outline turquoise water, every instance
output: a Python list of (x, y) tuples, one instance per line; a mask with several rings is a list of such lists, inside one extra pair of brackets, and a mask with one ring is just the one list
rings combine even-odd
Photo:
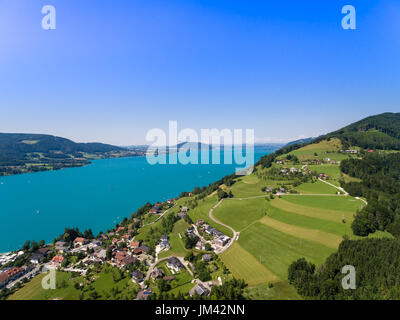
[[(152, 165), (148, 164), (145, 157), (96, 160), (90, 165), (83, 167), (55, 171), (0, 177), (0, 252), (6, 252), (20, 248), (26, 240), (43, 240), (49, 242), (62, 233), (65, 227), (77, 227), (81, 230), (91, 228), (96, 235), (99, 231), (106, 231), (148, 201), (152, 203), (177, 196), (183, 191), (192, 191), (194, 187), (207, 185), (225, 176), (234, 172), (236, 165), (183, 165), (179, 164), (171, 165)], [(256, 148), (254, 156), (256, 162), (263, 155), (273, 152), (275, 150)]]

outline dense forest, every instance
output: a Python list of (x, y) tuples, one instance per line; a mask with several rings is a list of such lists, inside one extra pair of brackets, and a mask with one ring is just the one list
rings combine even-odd
[(365, 149), (399, 150), (400, 150), (400, 113), (384, 113), (382, 114), (368, 117), (334, 132), (319, 137), (312, 142), (314, 142), (335, 137), (340, 139), (344, 149), (353, 146), (358, 146)]
[(362, 196), (367, 199), (368, 205), (358, 212), (352, 226), (353, 231), (356, 235), (365, 236), (378, 230), (387, 230), (396, 236), (400, 236), (400, 153), (394, 153), (389, 154), (381, 153), (373, 153), (365, 155), (362, 159), (349, 159), (341, 161), (341, 171), (353, 177), (361, 179), (361, 182), (342, 183), (342, 187), (354, 196)]
[[(328, 257), (325, 263), (318, 268), (313, 264), (307, 261), (303, 258), (296, 261), (291, 264), (288, 271), (289, 282), (294, 285), (300, 294), (305, 297), (324, 300), (327, 299), (400, 299), (400, 239), (381, 239), (345, 240), (341, 243), (337, 252)], [(347, 265), (355, 266), (355, 289), (343, 289), (342, 282), (348, 272), (342, 273), (342, 268)]]

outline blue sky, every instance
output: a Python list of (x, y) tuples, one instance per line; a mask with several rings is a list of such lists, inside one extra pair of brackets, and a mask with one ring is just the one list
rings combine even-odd
[[(281, 141), (317, 135), (328, 132), (369, 115), (390, 111), (399, 112), (400, 89), (400, 4), (396, 1), (290, 1), (148, 0), (144, 1), (96, 0), (0, 0), (0, 132), (25, 132), (54, 134), (78, 141), (97, 141), (121, 145), (145, 143), (146, 132), (153, 128), (167, 128), (169, 120), (177, 120), (180, 128), (232, 128), (254, 128), (257, 142)], [(48, 4), (55, 5), (57, 16), (57, 30), (46, 31), (41, 29), (42, 7)], [(341, 29), (341, 7), (349, 3), (356, 8), (357, 30)]]

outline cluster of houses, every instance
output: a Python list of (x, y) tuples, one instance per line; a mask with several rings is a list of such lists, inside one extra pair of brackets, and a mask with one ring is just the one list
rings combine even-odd
[(178, 218), (182, 219), (186, 216), (187, 212), (189, 209), (188, 207), (184, 206), (183, 206), (178, 214), (177, 213)]
[[(231, 238), (227, 236), (217, 229), (212, 227), (204, 222), (204, 220), (198, 220), (196, 223), (196, 227), (202, 232), (214, 238), (211, 242), (211, 247), (214, 251), (220, 249), (226, 245), (230, 242)], [(200, 239), (197, 243), (195, 247), (196, 249), (201, 250), (205, 250), (205, 244), (207, 243), (204, 239)]]
[(4, 265), (10, 263), (10, 262), (14, 262), (17, 258), (19, 256), (24, 254), (24, 251), (19, 251), (15, 253), (10, 253), (0, 254), (0, 265)]
[(0, 289), (4, 288), (6, 286), (11, 282), (16, 280), (23, 276), (31, 270), (32, 270), (32, 266), (21, 266), (23, 267), (18, 267), (8, 268), (4, 270), (0, 273)]
[(169, 199), (165, 202), (161, 202), (155, 203), (149, 211), (149, 214), (157, 214), (161, 213), (163, 209), (165, 206), (170, 207), (174, 205), (174, 202), (179, 198), (172, 198), (174, 199)]

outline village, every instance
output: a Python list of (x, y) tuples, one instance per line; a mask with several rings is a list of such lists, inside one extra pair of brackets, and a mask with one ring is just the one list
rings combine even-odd
[[(32, 252), (32, 248), (0, 255), (0, 290), (4, 289), (10, 292), (19, 288), (36, 276), (54, 270), (58, 272), (71, 273), (84, 277), (93, 270), (97, 270), (105, 265), (128, 275), (137, 289), (136, 299), (141, 300), (146, 299), (154, 292), (153, 288), (171, 288), (170, 283), (179, 283), (184, 277), (186, 282), (191, 282), (189, 295), (209, 296), (212, 286), (223, 284), (221, 277), (213, 281), (201, 281), (198, 276), (193, 259), (186, 260), (186, 258), (171, 255), (160, 259), (158, 254), (169, 250), (170, 246), (168, 234), (163, 234), (154, 247), (147, 246), (142, 240), (137, 240), (136, 236), (142, 228), (153, 224), (164, 217), (167, 212), (175, 206), (175, 202), (179, 198), (174, 198), (162, 203), (155, 203), (148, 211), (147, 217), (153, 217), (149, 220), (132, 217), (106, 233), (100, 233), (96, 238), (92, 237), (88, 238), (78, 235), (71, 242), (61, 238), (51, 244), (41, 245)], [(185, 235), (188, 239), (196, 239), (194, 247), (199, 261), (206, 266), (229, 244), (231, 239), (215, 228), (213, 228), (203, 220), (199, 220), (187, 228)], [(182, 206), (176, 216), (177, 220), (184, 219), (189, 209)], [(216, 261), (213, 268), (218, 268)]]

